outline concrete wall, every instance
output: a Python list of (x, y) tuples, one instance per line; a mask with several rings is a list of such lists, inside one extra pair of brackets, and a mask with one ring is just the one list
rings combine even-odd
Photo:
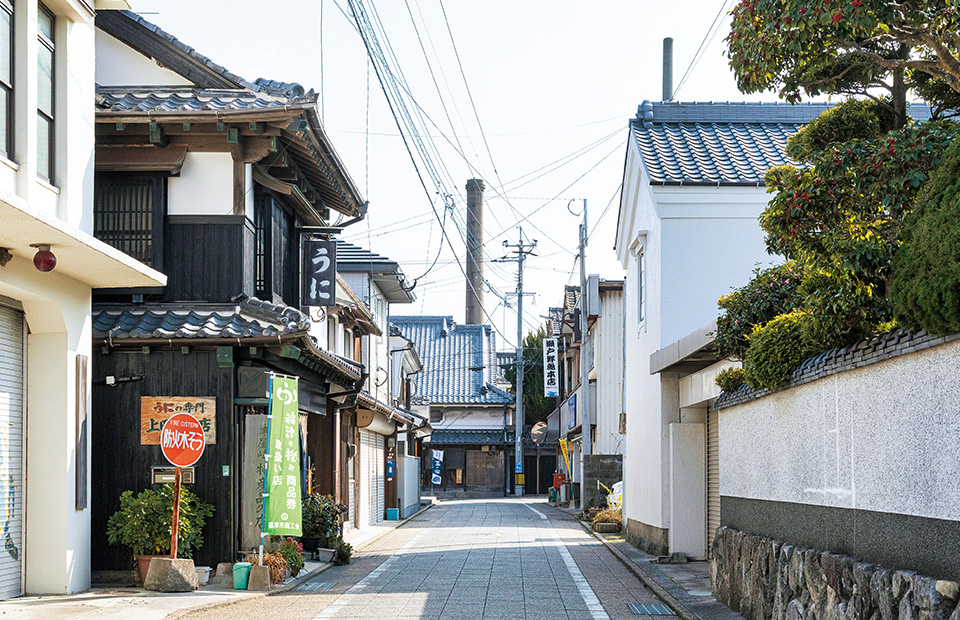
[(721, 518), (725, 525), (795, 543), (843, 552), (896, 566), (919, 562), (932, 566), (943, 565), (938, 555), (956, 555), (933, 537), (936, 532), (960, 532), (960, 497), (956, 482), (960, 477), (960, 422), (956, 416), (960, 382), (956, 369), (960, 358), (960, 340), (901, 355), (858, 368), (854, 368), (719, 411)]
[(420, 494), (420, 458), (397, 454), (398, 486), (400, 505), (401, 518), (407, 518), (419, 510)]
[[(41, 274), (33, 267), (30, 249), (14, 248), (14, 259), (0, 270), (0, 294), (21, 302), (29, 329), (27, 344), (25, 433), (25, 480), (14, 482), (24, 497), (25, 536), (20, 554), (24, 564), (24, 590), (29, 594), (66, 594), (86, 589), (90, 583), (90, 509), (76, 509), (77, 355), (91, 355), (90, 314), (91, 288), (57, 271)], [(38, 219), (55, 222), (92, 233), (94, 132), (94, 36), (93, 15), (74, 21), (58, 10), (56, 29), (56, 101), (55, 172), (50, 184), (37, 179), (37, 3), (18, 2), (16, 15), (15, 94), (14, 161), (0, 160), (0, 201), (37, 214)]]
[(583, 468), (582, 507), (605, 505), (607, 490), (598, 485), (598, 481), (607, 487), (612, 488), (613, 484), (622, 480), (622, 456), (617, 454), (612, 455), (598, 454), (582, 456)]

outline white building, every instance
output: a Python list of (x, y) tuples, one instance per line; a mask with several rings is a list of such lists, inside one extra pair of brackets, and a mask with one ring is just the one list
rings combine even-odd
[[(126, 2), (60, 0), (48, 5), (18, 0), (0, 2), (0, 45), (11, 52), (0, 60), (0, 407), (0, 527), (3, 549), (0, 553), (0, 599), (21, 594), (64, 594), (90, 587), (90, 438), (89, 409), (90, 405), (91, 299), (92, 289), (126, 286), (163, 286), (166, 277), (93, 238), (94, 78), (94, 9), (129, 8)], [(57, 261), (52, 271), (42, 272), (35, 266), (36, 244), (48, 244)]]
[(624, 468), (624, 528), (629, 541), (655, 554), (682, 552), (693, 558), (705, 557), (707, 544), (706, 493), (707, 416), (705, 407), (688, 408), (680, 401), (679, 371), (669, 367), (687, 354), (679, 352), (679, 341), (717, 317), (717, 298), (748, 281), (756, 263), (770, 263), (757, 219), (769, 200), (762, 179), (767, 168), (787, 163), (783, 150), (787, 137), (825, 109), (826, 105), (644, 102), (630, 125), (615, 249), (626, 272), (626, 429), (626, 456)]

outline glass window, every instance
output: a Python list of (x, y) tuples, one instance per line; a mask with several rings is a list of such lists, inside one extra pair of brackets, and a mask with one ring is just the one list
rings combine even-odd
[(12, 158), (13, 120), (13, 56), (14, 34), (13, 9), (12, 4), (4, 0), (0, 0), (0, 150), (7, 158)]
[(46, 180), (53, 182), (54, 174), (54, 145), (55, 137), (54, 114), (55, 57), (54, 32), (55, 19), (52, 13), (40, 3), (38, 22), (38, 126), (37, 163), (38, 175)]

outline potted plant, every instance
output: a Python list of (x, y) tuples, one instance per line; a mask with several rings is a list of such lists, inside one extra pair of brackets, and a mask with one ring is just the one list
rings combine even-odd
[(304, 566), (304, 561), (302, 555), (303, 548), (302, 544), (292, 537), (288, 537), (283, 539), (277, 551), (285, 560), (292, 577), (296, 577)]
[[(333, 546), (333, 540), (340, 535), (340, 530), (343, 516), (347, 513), (348, 507), (342, 504), (337, 504), (333, 496), (314, 493), (305, 497), (302, 504), (302, 521), (303, 535), (301, 539), (304, 551), (317, 552), (321, 561), (330, 561), (334, 553)], [(327, 553), (318, 553), (323, 549)]]
[[(109, 518), (106, 533), (110, 544), (121, 544), (130, 548), (137, 560), (140, 579), (142, 583), (153, 557), (169, 555), (172, 527), (172, 513), (174, 490), (172, 485), (168, 484), (157, 490), (147, 489), (134, 496), (133, 491), (126, 491), (120, 495), (120, 509)], [(203, 545), (202, 531), (207, 519), (212, 515), (214, 507), (185, 488), (181, 488), (178, 536), (178, 558), (192, 558), (195, 550)]]

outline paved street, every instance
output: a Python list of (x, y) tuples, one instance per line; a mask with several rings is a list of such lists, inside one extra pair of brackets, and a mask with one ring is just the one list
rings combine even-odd
[(604, 546), (585, 532), (570, 516), (550, 508), (539, 500), (501, 500), (448, 501), (435, 507), (367, 547), (348, 566), (332, 568), (290, 592), (241, 602), (188, 615), (191, 620), (221, 620), (241, 618), (299, 620), (334, 618), (511, 619), (597, 620), (607, 618), (637, 618), (626, 605), (631, 602), (660, 603)]

